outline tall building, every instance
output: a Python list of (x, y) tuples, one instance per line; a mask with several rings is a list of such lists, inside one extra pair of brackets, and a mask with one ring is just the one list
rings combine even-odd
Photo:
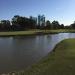
[(41, 23), (40, 20), (41, 22), (41, 17), (42, 16), (38, 15), (38, 25), (42, 24)]
[(45, 26), (45, 16), (43, 15), (38, 15), (38, 25), (43, 26), (41, 25)]

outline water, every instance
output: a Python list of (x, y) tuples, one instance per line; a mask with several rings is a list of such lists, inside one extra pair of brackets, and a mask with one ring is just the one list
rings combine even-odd
[(41, 59), (41, 58), (45, 56), (50, 52), (51, 52), (55, 45), (59, 42), (64, 39), (71, 38), (75, 38), (75, 33), (60, 33), (59, 34), (43, 35), (31, 36), (27, 36), (23, 37), (25, 36), (18, 37), (20, 36), (16, 37), (0, 37), (0, 73), (4, 73), (12, 71), (17, 71), (22, 70), (35, 63)]

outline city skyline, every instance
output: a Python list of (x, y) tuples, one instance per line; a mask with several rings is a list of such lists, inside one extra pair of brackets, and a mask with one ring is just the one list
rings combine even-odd
[(55, 20), (59, 21), (60, 24), (62, 24), (62, 23), (66, 25), (68, 25), (72, 24), (75, 20), (75, 13), (74, 15), (75, 9), (75, 3), (74, 5), (75, 1), (75, 0), (15, 0), (9, 1), (11, 0), (4, 1), (6, 0), (0, 0), (0, 11), (1, 9), (0, 14), (0, 20), (4, 20), (2, 19), (8, 20), (6, 19), (11, 20), (11, 17), (12, 19), (14, 15), (26, 16), (27, 17), (32, 16), (36, 17), (40, 14), (44, 14), (46, 18), (46, 20), (50, 20), (51, 22)]

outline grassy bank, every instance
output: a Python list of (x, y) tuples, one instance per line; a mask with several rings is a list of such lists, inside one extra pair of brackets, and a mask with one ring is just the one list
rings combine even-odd
[(55, 49), (53, 50), (55, 51), (49, 54), (47, 55), (49, 56), (47, 56), (38, 63), (29, 68), (24, 71), (18, 73), (18, 75), (23, 75), (21, 74), (28, 75), (75, 75), (75, 39), (69, 39), (65, 40), (56, 45)]
[(45, 34), (50, 34), (63, 33), (74, 33), (75, 31), (75, 30), (65, 29), (60, 29), (58, 30), (35, 30), (23, 31), (14, 31), (10, 32), (12, 31), (6, 32), (0, 32), (0, 36), (19, 36), (24, 35), (22, 36), (28, 35), (32, 35)]

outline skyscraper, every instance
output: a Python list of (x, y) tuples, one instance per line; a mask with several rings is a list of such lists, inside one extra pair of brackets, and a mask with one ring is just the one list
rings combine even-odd
[(45, 26), (45, 16), (43, 15), (38, 15), (38, 25), (43, 26), (41, 25)]

